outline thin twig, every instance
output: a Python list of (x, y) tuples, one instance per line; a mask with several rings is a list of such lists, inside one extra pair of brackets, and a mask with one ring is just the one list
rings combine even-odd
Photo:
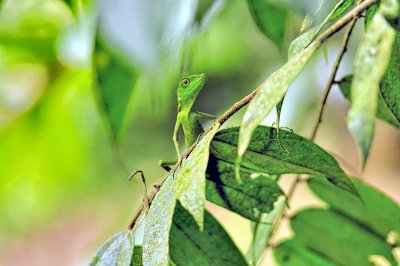
[(337, 72), (341, 61), (344, 55), (347, 50), (347, 46), (350, 39), (351, 34), (353, 30), (357, 20), (357, 18), (354, 18), (350, 23), (348, 28), (344, 36), (342, 44), (337, 57), (334, 63), (333, 68), (323, 93), (322, 101), (320, 105), (318, 115), (319, 113), (317, 122), (314, 127), (310, 138), (311, 140), (315, 140), (317, 132), (321, 122), (322, 122), (322, 118), (326, 103), (330, 92), (334, 82), (336, 79)]
[(141, 169), (137, 169), (132, 173), (131, 174), (128, 178), (129, 182), (135, 175), (140, 174), (141, 174), (142, 182), (144, 186), (144, 191), (143, 200), (144, 206), (146, 209), (149, 205), (149, 202), (147, 186), (146, 181), (144, 174), (144, 173)]

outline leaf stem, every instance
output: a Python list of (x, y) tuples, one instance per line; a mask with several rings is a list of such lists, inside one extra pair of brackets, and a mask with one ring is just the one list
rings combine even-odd
[(347, 46), (349, 42), (351, 34), (353, 30), (357, 20), (357, 18), (354, 18), (350, 23), (348, 28), (344, 36), (343, 41), (338, 54), (334, 63), (333, 68), (330, 75), (327, 83), (323, 93), (322, 101), (319, 108), (318, 115), (318, 119), (313, 129), (310, 139), (314, 141), (316, 137), (317, 132), (322, 121), (322, 118), (325, 107), (327, 100), (328, 97), (332, 87), (336, 79), (337, 72), (340, 64), (346, 51), (347, 51)]

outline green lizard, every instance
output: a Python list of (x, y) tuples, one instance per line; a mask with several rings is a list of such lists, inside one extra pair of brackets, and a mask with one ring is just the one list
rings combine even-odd
[[(178, 111), (173, 136), (173, 140), (178, 157), (181, 157), (180, 147), (178, 137), (180, 128), (182, 127), (185, 140), (186, 148), (188, 148), (194, 143), (195, 143), (198, 137), (204, 130), (199, 120), (201, 118), (215, 119), (215, 116), (200, 112), (194, 111), (192, 107), (206, 80), (205, 74), (199, 74), (197, 75), (192, 75), (181, 79), (177, 89)], [(176, 163), (176, 161), (160, 161), (160, 165), (167, 169), (165, 166)]]

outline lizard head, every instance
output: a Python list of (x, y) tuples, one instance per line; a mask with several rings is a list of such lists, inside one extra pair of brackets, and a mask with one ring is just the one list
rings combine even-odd
[(192, 75), (184, 78), (180, 80), (179, 85), (177, 91), (178, 103), (181, 108), (191, 108), (194, 102), (202, 88), (206, 80), (206, 75), (204, 74), (200, 74), (196, 75)]

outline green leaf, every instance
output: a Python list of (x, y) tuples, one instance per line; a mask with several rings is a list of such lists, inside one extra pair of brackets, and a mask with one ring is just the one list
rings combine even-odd
[(279, 48), (283, 46), (284, 42), (285, 32), (287, 25), (289, 13), (289, 9), (283, 2), (274, 0), (248, 0), (248, 5), (252, 16), (256, 24), (260, 30), (263, 34), (274, 42)]
[(295, 234), (295, 238), (306, 247), (323, 256), (329, 259), (336, 264), (358, 266), (371, 265), (369, 257), (373, 255), (382, 255), (395, 266), (396, 261), (391, 252), (391, 246), (378, 236), (366, 230), (361, 226), (355, 222), (335, 212), (322, 209), (306, 209), (296, 214), (291, 220), (291, 226)]
[(176, 203), (176, 190), (175, 192), (176, 180), (172, 172), (166, 179), (153, 200), (146, 217), (143, 241), (143, 252), (142, 256), (143, 260), (143, 265), (147, 266), (160, 265), (167, 265), (169, 260), (169, 232), (171, 227), (174, 210)]
[(200, 231), (196, 223), (188, 212), (177, 203), (170, 234), (170, 255), (171, 259), (176, 265), (195, 266), (200, 265), (204, 266), (211, 265), (247, 265), (242, 255), (229, 236), (215, 218), (206, 211), (204, 214), (204, 230)]
[(376, 3), (368, 8), (365, 13), (365, 19), (364, 21), (365, 25), (365, 29), (367, 29), (369, 25), (372, 20), (372, 19), (378, 10), (379, 8), (379, 3)]
[(380, 92), (381, 97), (382, 95), (383, 100), (388, 108), (395, 118), (399, 125), (400, 121), (400, 106), (399, 101), (400, 103), (400, 30), (396, 34), (395, 42), (393, 47), (389, 65), (383, 78), (381, 81)]
[(319, 45), (318, 43), (313, 43), (307, 47), (307, 48), (293, 56), (284, 66), (269, 76), (265, 82), (261, 84), (258, 92), (250, 103), (248, 108), (243, 118), (240, 133), (238, 151), (238, 161), (239, 163), (250, 142), (252, 134), (255, 129), (276, 104), (278, 104), (284, 95), (288, 87), (299, 74), (313, 54)]
[[(378, 94), (378, 100), (376, 117), (400, 129), (400, 109), (397, 115), (393, 112), (396, 110), (392, 110), (388, 107), (391, 106), (390, 101), (394, 103), (393, 98), (396, 100), (396, 97), (400, 97), (400, 82), (399, 87), (395, 87), (391, 88), (394, 93), (393, 97), (387, 97), (387, 99), (384, 99), (381, 92), (383, 86), (381, 81), (379, 96)], [(339, 87), (342, 93), (347, 100), (351, 101), (350, 88), (353, 75), (348, 75), (338, 82)], [(394, 49), (398, 49), (400, 48), (395, 46), (393, 49), (393, 57), (396, 58), (395, 53), (400, 53)], [(392, 59), (387, 72), (391, 69), (390, 66), (393, 60)], [(400, 64), (396, 63), (399, 70), (400, 72)], [(395, 45), (399, 45), (400, 42), (396, 41)], [(397, 38), (399, 38), (400, 34), (397, 34)], [(385, 80), (386, 73), (382, 81)], [(400, 60), (399, 56), (396, 57)]]
[(241, 170), (242, 183), (240, 185), (235, 178), (234, 168), (233, 164), (211, 157), (207, 171), (208, 176), (207, 179), (206, 194), (207, 200), (232, 211), (244, 217), (254, 221), (259, 221), (259, 217), (261, 213), (268, 213), (273, 209), (273, 205), (280, 195), (284, 194), (274, 179), (262, 174), (257, 174), (252, 170), (242, 167)]
[(108, 240), (102, 245), (93, 259), (90, 264), (90, 266), (108, 266), (112, 265), (119, 266), (130, 265), (134, 248), (134, 242), (133, 231), (127, 232), (120, 232), (115, 235)]
[(273, 228), (273, 224), (276, 220), (278, 216), (282, 213), (283, 209), (287, 206), (287, 200), (281, 200), (276, 203), (273, 210), (269, 213), (260, 215), (259, 221), (253, 225), (253, 236), (252, 241), (246, 254), (246, 256), (251, 263), (257, 265), (257, 263), (261, 257), (267, 246)]
[(127, 121), (127, 113), (129, 102), (137, 77), (133, 70), (134, 69), (116, 55), (98, 36), (96, 42), (94, 58), (97, 78), (97, 92), (100, 102), (100, 104), (105, 114), (107, 121), (110, 126), (113, 137), (117, 142), (121, 140), (125, 132)]
[(138, 266), (143, 265), (142, 256), (142, 247), (140, 246), (135, 246), (133, 252), (131, 261), (130, 266)]
[(281, 242), (277, 247), (273, 249), (273, 254), (275, 258), (279, 265), (292, 266), (333, 266), (338, 265), (330, 261), (329, 259), (325, 258), (316, 252), (304, 246), (300, 243), (300, 245), (295, 239), (292, 239)]
[(339, 17), (343, 15), (346, 11), (348, 11), (353, 4), (354, 4), (355, 0), (342, 0), (337, 3), (332, 11), (328, 16), (327, 22), (331, 22), (335, 20)]
[[(380, 96), (383, 100), (386, 108), (390, 114), (385, 116), (385, 118), (389, 118), (390, 120), (383, 119), (399, 128), (400, 120), (400, 107), (398, 103), (400, 102), (400, 31), (397, 25), (396, 31), (396, 35), (392, 49), (392, 53), (390, 59), (386, 72), (381, 81), (379, 91), (380, 89)], [(375, 4), (368, 9), (366, 13), (365, 22), (365, 27), (368, 28), (374, 16), (379, 8), (379, 4)], [(378, 99), (378, 111), (377, 116), (379, 117), (380, 114), (379, 109), (380, 104)], [(391, 118), (393, 115), (394, 119)]]
[[(358, 196), (357, 190), (351, 181), (339, 166), (333, 157), (311, 141), (294, 133), (280, 129), (278, 136), (276, 128), (260, 126), (255, 130), (247, 152), (244, 155), (241, 165), (246, 168), (272, 175), (277, 175), (293, 173), (294, 174), (305, 174), (323, 176), (336, 186), (351, 193), (356, 196)], [(212, 152), (217, 158), (231, 163), (235, 162), (236, 158), (235, 154), (238, 142), (238, 128), (230, 128), (217, 133), (211, 144)]]
[(203, 218), (205, 203), (206, 177), (206, 173), (209, 155), (209, 149), (210, 143), (220, 125), (217, 123), (204, 135), (190, 154), (188, 158), (184, 159), (178, 171), (176, 189), (177, 197), (182, 205), (194, 218), (201, 230), (203, 230), (204, 225)]
[(374, 125), (377, 108), (379, 81), (380, 82), (388, 66), (392, 47), (395, 36), (395, 31), (388, 23), (382, 13), (379, 10), (374, 16), (360, 44), (355, 58), (354, 75), (351, 87), (351, 92), (352, 106), (348, 118), (348, 126), (353, 136), (361, 151), (362, 166), (364, 166), (370, 149), (374, 132)]
[(198, 23), (202, 28), (206, 27), (208, 24), (218, 12), (225, 4), (225, 0), (217, 0), (219, 1), (211, 0), (201, 0), (203, 1), (198, 1), (198, 3), (195, 15), (194, 21)]
[(320, 198), (329, 204), (330, 208), (348, 217), (364, 227), (364, 229), (370, 231), (385, 240), (390, 232), (395, 231), (400, 237), (400, 206), (395, 202), (379, 191), (357, 179), (353, 180), (360, 194), (364, 201), (363, 205), (352, 195), (336, 188), (323, 180), (315, 178), (310, 178), (307, 182), (311, 190)]
[(17, 56), (19, 60), (40, 63), (57, 63), (57, 57), (56, 44), (60, 33), (72, 24), (74, 18), (69, 8), (62, 1), (37, 1), (33, 4), (28, 1), (19, 1), (22, 3), (11, 3), (1, 6), (0, 35), (0, 40), (1, 48), (7, 49), (7, 57), (11, 55), (12, 57)]
[(291, 42), (289, 49), (288, 56), (289, 60), (299, 53), (303, 51), (312, 41), (320, 30), (319, 26), (316, 26), (311, 28), (304, 32)]

